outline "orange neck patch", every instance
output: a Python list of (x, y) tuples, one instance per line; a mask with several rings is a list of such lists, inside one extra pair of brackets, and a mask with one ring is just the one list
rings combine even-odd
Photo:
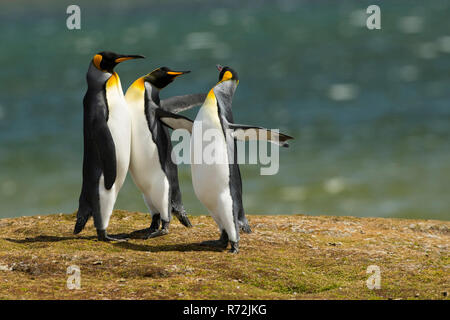
[(145, 87), (145, 84), (144, 77), (140, 77), (142, 78), (139, 78), (135, 81), (132, 83), (131, 87), (132, 87), (140, 91), (144, 91)]
[(106, 87), (108, 88), (117, 87), (120, 81), (120, 79), (117, 73), (115, 72), (114, 72), (111, 77), (107, 80)]
[(215, 99), (215, 95), (213, 91), (213, 89), (211, 89), (208, 94), (207, 97), (207, 99)]
[(206, 98), (205, 101), (204, 105), (209, 106), (216, 106), (217, 102), (214, 92), (214, 88), (212, 88), (208, 93)]

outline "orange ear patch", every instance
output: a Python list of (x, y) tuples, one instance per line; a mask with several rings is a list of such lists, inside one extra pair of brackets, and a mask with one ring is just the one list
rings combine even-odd
[(96, 54), (93, 59), (93, 63), (95, 67), (101, 71), (103, 71), (101, 67), (100, 68), (100, 64), (102, 60), (102, 56), (100, 54)]
[(231, 79), (233, 76), (231, 72), (230, 71), (226, 71), (223, 76), (222, 79), (222, 81), (225, 81)]

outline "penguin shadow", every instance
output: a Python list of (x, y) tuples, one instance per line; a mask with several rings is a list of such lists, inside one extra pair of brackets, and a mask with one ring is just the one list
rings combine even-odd
[[(28, 237), (24, 239), (18, 239), (6, 238), (2, 239), (11, 242), (24, 244), (25, 243), (48, 242), (54, 242), (74, 240), (92, 240), (97, 241), (97, 236), (79, 236), (75, 235), (67, 236), (57, 236), (43, 235), (39, 235), (35, 237)], [(119, 238), (126, 239), (129, 235), (125, 233), (121, 233), (121, 234), (110, 235), (117, 238)]]
[(115, 243), (111, 243), (115, 246), (125, 249), (137, 251), (154, 252), (162, 252), (173, 251), (184, 252), (197, 251), (197, 252), (201, 251), (205, 251), (222, 252), (223, 250), (218, 248), (210, 247), (202, 245), (200, 242), (183, 244), (152, 245), (134, 243), (132, 242), (117, 242)]
[[(137, 251), (152, 252), (176, 251), (181, 252), (198, 251), (210, 251), (221, 252), (222, 250), (217, 248), (205, 246), (200, 243), (175, 244), (161, 245), (151, 245), (135, 243), (127, 241), (119, 242), (108, 242), (112, 245), (125, 249)], [(28, 237), (23, 239), (3, 238), (3, 240), (19, 244), (36, 243), (49, 243), (73, 240), (90, 240), (97, 241), (97, 236), (61, 236), (39, 235), (35, 237)], [(129, 234), (124, 233), (122, 234), (110, 235), (119, 238), (128, 239)]]
[(73, 240), (93, 240), (98, 238), (95, 236), (65, 236), (67, 237), (61, 236), (37, 235), (39, 236), (33, 237), (28, 237), (24, 239), (20, 239), (4, 238), (3, 240), (9, 241), (10, 242), (22, 244), (27, 243), (48, 242), (55, 242)]

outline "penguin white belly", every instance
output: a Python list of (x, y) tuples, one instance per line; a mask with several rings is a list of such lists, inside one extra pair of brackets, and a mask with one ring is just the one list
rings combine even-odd
[(99, 229), (106, 229), (109, 224), (110, 217), (118, 194), (125, 180), (129, 166), (131, 143), (131, 119), (125, 99), (119, 81), (116, 86), (109, 88), (106, 92), (109, 114), (107, 124), (114, 142), (116, 157), (116, 179), (111, 189), (107, 190), (104, 184), (104, 175), (102, 174), (99, 180), (99, 192), (100, 212), (101, 218), (97, 227)]
[(122, 92), (121, 87), (120, 90), (114, 91), (116, 90), (107, 91), (107, 98), (109, 109), (109, 116), (107, 124), (111, 133), (115, 146), (117, 170), (117, 175), (115, 183), (116, 195), (124, 183), (129, 166), (131, 145), (131, 119), (127, 105)]
[(160, 164), (158, 149), (154, 141), (146, 119), (144, 108), (144, 98), (132, 99), (132, 94), (127, 94), (127, 100), (131, 115), (131, 121), (132, 125), (131, 134), (131, 149), (130, 172), (135, 183), (143, 194), (146, 203), (152, 213), (160, 213), (163, 218), (167, 220), (169, 215), (168, 213), (169, 195), (169, 182)]
[[(202, 107), (194, 121), (191, 140), (191, 164), (192, 180), (195, 193), (198, 198), (206, 207), (221, 230), (226, 230), (231, 241), (237, 241), (237, 237), (233, 214), (233, 204), (229, 184), (230, 175), (226, 141), (223, 132), (216, 110), (210, 107)], [(214, 163), (206, 164), (203, 159), (201, 164), (196, 164), (194, 160), (195, 145), (202, 144), (202, 155), (207, 146), (213, 142), (202, 142), (203, 138), (197, 130), (201, 125), (203, 134), (210, 129), (217, 130), (216, 138), (217, 136), (215, 151), (220, 151), (219, 155)]]

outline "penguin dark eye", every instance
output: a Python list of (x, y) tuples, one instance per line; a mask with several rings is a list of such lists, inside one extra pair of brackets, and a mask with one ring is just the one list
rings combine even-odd
[(112, 72), (112, 71), (116, 64), (115, 61), (107, 58), (103, 58), (100, 64), (100, 65), (103, 70), (108, 70), (106, 71)]

